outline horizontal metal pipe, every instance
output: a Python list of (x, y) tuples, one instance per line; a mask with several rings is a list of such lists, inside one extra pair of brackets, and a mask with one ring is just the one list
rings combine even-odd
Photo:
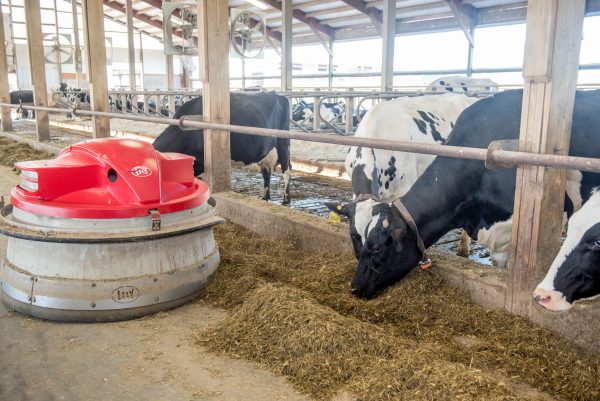
[(380, 149), (432, 155), (456, 158), (486, 161), (489, 152), (489, 159), (495, 163), (512, 166), (523, 165), (532, 165), (555, 168), (574, 169), (600, 173), (600, 159), (513, 151), (499, 150), (490, 151), (486, 149), (434, 144), (429, 144), (354, 137), (315, 133), (308, 133), (262, 128), (203, 122), (184, 118), (180, 119), (128, 115), (121, 115), (113, 113), (82, 110), (16, 105), (0, 103), (0, 106), (13, 107), (21, 107), (25, 109), (50, 111), (67, 113), (71, 112), (77, 115), (97, 116), (174, 125), (185, 127), (233, 132), (259, 136), (263, 136), (351, 146), (359, 146)]
[[(442, 76), (447, 75), (466, 74), (466, 69), (446, 69), (448, 70), (408, 71), (394, 71), (393, 76), (404, 76), (433, 75)], [(473, 74), (486, 74), (501, 73), (522, 72), (522, 67), (508, 67), (504, 68), (480, 68), (471, 70)], [(374, 77), (381, 77), (381, 71), (369, 71), (367, 72), (334, 73), (332, 78), (338, 78), (357, 77), (361, 78)], [(330, 76), (325, 73), (317, 73), (313, 74), (294, 74), (293, 78), (301, 79), (318, 78), (327, 78)], [(595, 70), (600, 69), (600, 63), (580, 65), (578, 70)], [(254, 80), (273, 79), (280, 79), (280, 75), (271, 75), (267, 76), (256, 76), (246, 77), (246, 79)], [(241, 77), (231, 77), (230, 80), (241, 80)]]

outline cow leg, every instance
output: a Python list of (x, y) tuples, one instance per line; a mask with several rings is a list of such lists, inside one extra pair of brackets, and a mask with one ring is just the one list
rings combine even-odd
[(470, 238), (466, 231), (463, 229), (461, 232), (460, 239), (456, 254), (459, 256), (468, 258), (470, 254)]
[(266, 201), (270, 200), (270, 186), (271, 170), (265, 166), (261, 166), (260, 168), (262, 176), (263, 176), (264, 184), (264, 191), (262, 199)]
[(291, 171), (291, 166), (289, 166), (284, 171), (282, 167), (284, 182), (284, 197), (282, 203), (282, 204), (286, 205), (290, 204), (291, 200), (290, 193)]

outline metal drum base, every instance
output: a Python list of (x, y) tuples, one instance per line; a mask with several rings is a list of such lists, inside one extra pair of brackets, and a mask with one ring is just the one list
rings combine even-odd
[(198, 296), (204, 286), (219, 264), (219, 253), (216, 249), (198, 265), (161, 274), (136, 278), (109, 280), (78, 280), (35, 276), (12, 265), (6, 259), (2, 261), (0, 274), (3, 303), (11, 310), (49, 320), (90, 322), (124, 320), (138, 317), (181, 305)]
[(219, 252), (213, 236), (213, 226), (223, 221), (209, 205), (202, 205), (197, 208), (164, 216), (162, 230), (152, 231), (149, 218), (98, 220), (49, 218), (29, 215), (9, 207), (1, 210), (0, 231), (8, 236), (6, 255), (0, 261), (0, 289), (3, 302), (10, 309), (37, 317), (51, 320), (93, 322), (131, 319), (183, 304), (197, 296), (219, 264)]

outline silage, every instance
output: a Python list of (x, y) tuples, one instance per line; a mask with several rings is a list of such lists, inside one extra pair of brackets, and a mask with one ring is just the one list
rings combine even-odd
[[(495, 378), (510, 389), (522, 385), (534, 391), (536, 400), (543, 393), (564, 400), (600, 400), (600, 357), (586, 354), (546, 329), (503, 311), (488, 311), (470, 301), (464, 293), (444, 284), (440, 277), (431, 272), (415, 270), (404, 280), (370, 301), (351, 296), (348, 290), (356, 262), (351, 254), (341, 256), (331, 253), (310, 253), (301, 251), (297, 244), (284, 239), (273, 240), (259, 237), (232, 224), (226, 224), (215, 231), (222, 255), (221, 264), (212, 283), (206, 289), (202, 298), (215, 304), (232, 310), (235, 315), (240, 309), (247, 311), (245, 315), (237, 315), (237, 340), (231, 343), (228, 331), (234, 326), (224, 326), (213, 331), (213, 348), (269, 366), (269, 346), (274, 340), (259, 336), (262, 346), (241, 334), (244, 329), (252, 332), (252, 315), (243, 305), (257, 291), (264, 295), (266, 287), (278, 292), (281, 287), (292, 292), (304, 300), (329, 309), (352, 326), (368, 325), (370, 331), (384, 333), (384, 337), (397, 341), (396, 352), (410, 352), (414, 349), (425, 350), (417, 368), (407, 369), (400, 359), (375, 357), (364, 362), (368, 368), (347, 378), (337, 380), (325, 391), (322, 385), (308, 386), (310, 374), (290, 371), (285, 374), (302, 390), (318, 398), (325, 398), (335, 391), (348, 388), (365, 399), (376, 393), (371, 399), (394, 399), (399, 396), (408, 399), (436, 399), (439, 395), (414, 384), (424, 380), (411, 379), (413, 386), (395, 382), (405, 376), (418, 377), (419, 371), (439, 389), (444, 389), (458, 399), (463, 395), (450, 391), (462, 387), (479, 389), (481, 397), (513, 397), (512, 393), (497, 393), (498, 388), (490, 378)], [(334, 349), (314, 359), (316, 365), (338, 360)], [(291, 340), (293, 326), (287, 326), (290, 332), (280, 328), (272, 335), (281, 341)], [(270, 319), (277, 328), (284, 316), (266, 308), (264, 319)], [(470, 376), (474, 372), (480, 372), (481, 386), (473, 386)], [(442, 263), (464, 263), (463, 258), (441, 258)], [(469, 390), (464, 400), (478, 396)], [(339, 346), (351, 348), (352, 340)], [(471, 339), (467, 344), (459, 339)], [(433, 375), (437, 370), (445, 374)]]

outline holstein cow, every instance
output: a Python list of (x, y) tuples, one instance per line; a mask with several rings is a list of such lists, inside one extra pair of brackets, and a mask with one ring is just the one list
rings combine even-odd
[[(495, 244), (506, 244), (510, 242), (511, 229), (504, 223), (512, 217), (515, 191), (515, 168), (487, 170), (482, 161), (437, 157), (399, 202), (389, 203), (367, 199), (359, 202), (333, 207), (350, 218), (350, 230), (358, 263), (351, 290), (361, 297), (372, 297), (380, 290), (400, 280), (424, 259), (424, 249), (435, 243), (439, 238), (452, 229), (464, 228), (474, 240), (482, 233), (493, 233)], [(503, 92), (481, 100), (469, 107), (460, 115), (446, 144), (479, 148), (487, 148), (492, 141), (502, 139), (517, 139), (519, 135), (522, 97), (522, 90)], [(586, 157), (598, 157), (600, 153), (600, 142), (597, 137), (596, 127), (600, 126), (600, 91), (577, 92), (574, 109), (570, 148), (570, 155)], [(579, 205), (590, 196), (592, 188), (600, 185), (600, 174), (584, 173), (569, 174), (570, 181), (567, 185), (570, 201), (565, 203), (567, 210)], [(379, 177), (373, 176), (370, 180), (364, 179), (363, 188), (367, 189)]]
[[(345, 111), (345, 107), (343, 103), (321, 102), (320, 113), (323, 120), (331, 123), (338, 122), (344, 118)], [(292, 120), (301, 124), (306, 124), (313, 121), (314, 113), (314, 103), (308, 103), (302, 100), (296, 104), (292, 112)]]
[(443, 92), (466, 93), (483, 93), (498, 92), (498, 84), (490, 79), (484, 78), (475, 78), (459, 76), (450, 76), (444, 77), (435, 80), (426, 87), (426, 92)]
[[(270, 200), (270, 177), (278, 163), (281, 167), (284, 179), (285, 191), (283, 203), (287, 205), (290, 201), (290, 179), (291, 175), (290, 148), (290, 140), (241, 134), (232, 132), (230, 137), (231, 159), (245, 164), (258, 163), (264, 180), (264, 192), (263, 199)], [(251, 93), (235, 92), (230, 94), (230, 124), (235, 125), (285, 130), (289, 130), (289, 103), (287, 99), (272, 92), (266, 93)], [(203, 130), (183, 131), (178, 126), (172, 125), (164, 130), (153, 143), (155, 149), (162, 152), (176, 152), (190, 155), (195, 157), (194, 166), (194, 174), (199, 176), (204, 170), (204, 151)], [(186, 102), (177, 109), (174, 118), (179, 118), (185, 115), (202, 115), (202, 97), (197, 97)]]
[[(355, 137), (360, 137), (393, 140), (443, 144), (451, 131), (454, 123), (462, 111), (479, 99), (457, 94), (445, 94), (432, 96), (405, 97), (377, 104), (366, 114), (357, 129)], [(354, 198), (359, 194), (370, 194), (383, 201), (390, 201), (405, 194), (436, 156), (382, 150), (358, 147), (351, 147), (345, 161), (345, 168), (352, 181), (352, 187)], [(460, 256), (469, 256), (469, 237), (463, 236), (459, 250)], [(357, 233), (363, 240), (363, 229)]]
[[(355, 137), (438, 144), (444, 144), (456, 120), (463, 110), (479, 99), (456, 94), (443, 94), (432, 96), (403, 97), (375, 105), (363, 118), (356, 131)], [(348, 175), (352, 180), (353, 195), (368, 193), (384, 201), (392, 200), (406, 193), (418, 178), (435, 158), (435, 156), (374, 149), (352, 146), (349, 150), (344, 164)]]
[(567, 236), (557, 256), (553, 262), (544, 280), (538, 285), (533, 294), (534, 298), (541, 306), (553, 311), (564, 311), (572, 308), (574, 300), (597, 297), (600, 293), (600, 192), (597, 188), (588, 201), (569, 220)]
[[(19, 90), (10, 92), (10, 104), (22, 104), (33, 105), (34, 99), (34, 95), (32, 90)], [(29, 117), (30, 118), (34, 118), (34, 110), (24, 110), (19, 108), (17, 112), (19, 117), (25, 118)]]

